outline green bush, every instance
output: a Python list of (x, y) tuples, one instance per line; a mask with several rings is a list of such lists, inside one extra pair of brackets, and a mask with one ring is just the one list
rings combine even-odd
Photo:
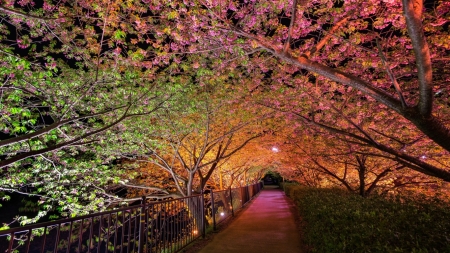
[(367, 198), (338, 189), (321, 189), (285, 184), (284, 188), (287, 195), (297, 203), (302, 218), (305, 223), (304, 228), (305, 243), (311, 247), (313, 252), (430, 252), (450, 252), (450, 209), (447, 203), (442, 203), (425, 199), (420, 200), (404, 199), (389, 199), (379, 196), (374, 196)]

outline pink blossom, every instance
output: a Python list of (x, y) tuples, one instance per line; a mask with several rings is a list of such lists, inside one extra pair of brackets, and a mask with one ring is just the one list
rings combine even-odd
[(44, 2), (43, 5), (43, 9), (47, 11), (52, 11), (55, 7), (51, 5), (46, 2)]

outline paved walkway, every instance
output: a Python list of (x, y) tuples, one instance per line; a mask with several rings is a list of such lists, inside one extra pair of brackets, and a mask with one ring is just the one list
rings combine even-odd
[(300, 244), (300, 235), (295, 222), (294, 216), (292, 212), (292, 204), (280, 189), (266, 188), (240, 213), (236, 219), (222, 231), (215, 235), (212, 241), (198, 253), (292, 253), (302, 252)]

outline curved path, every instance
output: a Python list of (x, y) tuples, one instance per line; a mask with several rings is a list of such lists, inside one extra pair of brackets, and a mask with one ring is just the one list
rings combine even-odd
[(300, 241), (300, 234), (295, 222), (293, 211), (294, 211), (293, 204), (284, 194), (280, 189), (268, 188), (267, 185), (263, 191), (253, 200), (249, 204), (238, 216), (235, 220), (222, 231), (215, 235), (211, 242), (199, 251), (199, 253), (239, 253), (243, 252), (248, 253), (289, 253), (302, 252)]

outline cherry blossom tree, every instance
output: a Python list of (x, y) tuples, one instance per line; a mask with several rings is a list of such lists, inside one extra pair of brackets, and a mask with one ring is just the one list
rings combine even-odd
[[(446, 2), (441, 1), (432, 6), (424, 5), (422, 1), (385, 1), (381, 2), (353, 1), (338, 2), (325, 0), (321, 1), (243, 1), (205, 1), (191, 2), (189, 13), (180, 18), (180, 22), (187, 20), (195, 23), (190, 32), (200, 43), (194, 48), (190, 44), (189, 51), (207, 50), (218, 59), (217, 64), (224, 69), (234, 69), (241, 82), (240, 87), (235, 89), (272, 98), (273, 106), (281, 107), (287, 104), (285, 97), (287, 93), (292, 94), (289, 107), (301, 109), (308, 107), (308, 101), (326, 95), (337, 95), (327, 103), (334, 103), (338, 97), (345, 100), (349, 96), (360, 96), (346, 105), (357, 108), (362, 104), (370, 104), (370, 110), (385, 113), (381, 117), (388, 117), (399, 121), (399, 129), (405, 137), (412, 133), (411, 140), (421, 133), (436, 146), (433, 150), (443, 148), (442, 155), (448, 154), (450, 139), (448, 125), (448, 94), (445, 89), (448, 78), (445, 69), (448, 65), (448, 44), (442, 41), (449, 32), (439, 26), (448, 24), (449, 8)], [(383, 143), (375, 138), (370, 140), (374, 146), (397, 157), (413, 162), (416, 169), (448, 181), (450, 175), (446, 166), (434, 167), (420, 160), (416, 154), (411, 155)], [(331, 115), (337, 106), (322, 106), (319, 102), (318, 110)], [(349, 120), (364, 115), (365, 111), (361, 110), (357, 114), (345, 115)], [(308, 96), (304, 99), (305, 93), (315, 93), (313, 99)], [(377, 136), (388, 136), (378, 129)], [(390, 129), (388, 125), (379, 125), (383, 129)]]
[[(287, 0), (272, 1), (198, 0), (174, 1), (167, 0), (129, 1), (7, 1), (0, 3), (0, 74), (2, 78), (0, 89), (0, 166), (2, 170), (2, 191), (20, 191), (21, 187), (31, 185), (55, 200), (65, 198), (55, 193), (62, 192), (73, 202), (74, 197), (94, 200), (100, 195), (112, 201), (120, 201), (107, 187), (128, 184), (123, 178), (132, 170), (111, 170), (112, 163), (119, 157), (135, 158), (169, 152), (161, 156), (160, 163), (171, 157), (190, 155), (193, 162), (183, 176), (189, 177), (197, 174), (203, 187), (220, 163), (206, 152), (214, 150), (216, 157), (224, 158), (238, 147), (226, 146), (235, 140), (233, 126), (224, 132), (214, 130), (215, 139), (204, 129), (198, 132), (195, 127), (182, 128), (182, 121), (175, 123), (174, 132), (164, 135), (160, 127), (175, 120), (174, 114), (163, 114), (168, 111), (193, 116), (196, 110), (182, 111), (197, 104), (195, 98), (190, 105), (186, 94), (215, 91), (215, 96), (253, 111), (256, 116), (237, 114), (248, 122), (259, 116), (260, 110), (274, 109), (284, 119), (263, 127), (252, 125), (251, 133), (273, 131), (275, 124), (286, 123), (280, 127), (310, 136), (315, 134), (302, 130), (304, 126), (310, 126), (352, 144), (374, 149), (388, 159), (408, 168), (450, 182), (448, 155), (450, 150), (448, 74), (450, 51), (449, 37), (450, 4), (446, 1), (425, 2), (420, 0), (346, 1), (320, 0), (307, 1)], [(80, 196), (72, 192), (71, 181), (88, 178)], [(187, 146), (181, 140), (191, 143), (203, 139), (205, 146)], [(92, 177), (83, 177), (94, 173), (105, 175), (101, 182)], [(274, 142), (284, 143), (280, 135), (274, 135)], [(210, 159), (208, 165), (199, 164), (204, 157)], [(100, 185), (92, 197), (87, 192)], [(280, 165), (289, 156), (280, 154)], [(206, 114), (196, 114), (206, 123)], [(225, 146), (230, 153), (222, 153)]]
[[(111, 185), (118, 184), (123, 177), (129, 178), (131, 174), (127, 170), (114, 169), (114, 161), (123, 155), (103, 152), (106, 143), (113, 145), (120, 138), (130, 120), (137, 124), (144, 124), (157, 110), (166, 109), (182, 96), (181, 87), (186, 88), (169, 63), (153, 55), (148, 57), (144, 49), (149, 45), (137, 45), (137, 30), (145, 37), (145, 28), (129, 26), (131, 16), (148, 12), (137, 5), (128, 6), (123, 2), (59, 2), (7, 1), (0, 4), (0, 73), (2, 80), (0, 87), (0, 163), (1, 173), (0, 188), (3, 193), (16, 193), (39, 197), (40, 212), (33, 218), (20, 217), (20, 222), (24, 224), (35, 221), (57, 207), (63, 216), (84, 214), (88, 212), (102, 210), (123, 201), (111, 189)], [(8, 198), (7, 194), (2, 196), (3, 201)], [(151, 131), (152, 126), (148, 125), (147, 131)]]

